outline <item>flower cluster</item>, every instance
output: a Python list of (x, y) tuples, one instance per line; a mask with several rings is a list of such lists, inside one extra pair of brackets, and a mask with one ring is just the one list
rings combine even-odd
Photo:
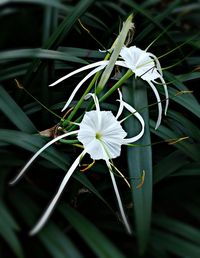
[[(48, 207), (36, 225), (30, 233), (32, 235), (37, 233), (44, 225), (48, 219), (60, 196), (73, 173), (76, 169), (84, 155), (89, 154), (92, 160), (104, 160), (108, 168), (120, 211), (121, 217), (126, 229), (130, 234), (131, 230), (126, 216), (124, 210), (119, 192), (112, 169), (112, 159), (119, 157), (121, 153), (121, 146), (129, 144), (137, 141), (143, 136), (145, 128), (145, 124), (142, 117), (134, 108), (124, 101), (121, 91), (118, 89), (119, 97), (119, 108), (117, 113), (115, 116), (111, 111), (101, 110), (98, 97), (95, 93), (90, 93), (86, 95), (85, 99), (92, 97), (95, 105), (95, 109), (85, 112), (80, 123), (76, 123), (77, 130), (71, 131), (57, 137), (49, 142), (44, 146), (31, 158), (18, 175), (10, 184), (13, 184), (20, 179), (27, 169), (32, 163), (44, 150), (57, 141), (63, 138), (74, 135), (83, 146), (83, 150), (70, 167), (61, 183), (57, 192), (51, 201)], [(130, 69), (137, 79), (138, 77), (147, 82), (152, 89), (156, 97), (158, 105), (158, 118), (156, 128), (157, 129), (160, 124), (162, 116), (162, 107), (160, 97), (155, 85), (160, 83), (156, 79), (159, 79), (165, 90), (166, 100), (165, 113), (166, 115), (168, 104), (168, 93), (166, 84), (164, 80), (160, 64), (157, 58), (152, 53), (142, 50), (135, 46), (129, 47), (130, 48), (124, 46), (121, 50), (119, 60), (116, 61), (115, 65)], [(95, 68), (83, 78), (75, 88), (63, 109), (64, 110), (68, 107), (77, 92), (84, 83), (92, 76), (103, 69), (108, 65), (109, 61), (104, 60), (91, 64), (87, 65), (68, 74), (49, 86), (53, 86), (66, 79), (76, 74), (88, 69)], [(141, 126), (140, 132), (132, 137), (127, 138), (127, 134), (122, 125), (122, 124), (125, 119), (118, 119), (122, 116), (124, 108), (125, 109), (130, 112), (139, 122)]]

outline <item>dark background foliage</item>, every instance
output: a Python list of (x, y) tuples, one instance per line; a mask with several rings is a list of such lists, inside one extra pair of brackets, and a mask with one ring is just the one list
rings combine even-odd
[[(39, 0), (0, 0), (0, 108), (1, 112), (0, 123), (0, 258), (17, 257), (44, 257), (67, 258), (98, 257), (105, 258), (140, 257), (138, 256), (161, 258), (173, 257), (200, 258), (200, 235), (199, 226), (200, 200), (199, 190), (200, 156), (199, 141), (200, 137), (199, 120), (200, 116), (199, 95), (200, 60), (199, 53), (200, 43), (199, 34), (200, 1), (161, 1), (157, 0), (135, 1), (129, 0), (107, 1), (81, 0), (77, 1)], [(82, 75), (72, 78), (53, 88), (47, 87), (51, 82), (70, 71), (85, 64), (101, 60), (105, 56), (98, 49), (109, 49), (119, 32), (123, 22), (132, 11), (134, 13), (135, 33), (131, 44), (144, 49), (157, 37), (161, 37), (151, 46), (150, 51), (160, 58), (170, 95), (170, 105), (168, 113), (158, 130), (154, 129), (157, 110), (153, 94), (140, 80), (130, 79), (123, 87), (124, 97), (132, 104), (143, 112), (149, 128), (140, 144), (152, 144), (152, 146), (123, 149), (121, 157), (115, 161), (117, 166), (128, 177), (140, 176), (141, 170), (145, 167), (146, 174), (144, 186), (138, 191), (136, 187), (141, 180), (132, 180), (132, 192), (119, 177), (118, 183), (133, 230), (133, 236), (128, 236), (118, 218), (116, 203), (106, 166), (99, 161), (87, 173), (81, 173), (78, 169), (68, 185), (50, 220), (42, 231), (34, 237), (29, 237), (28, 232), (52, 197), (64, 175), (78, 152), (76, 148), (63, 144), (58, 144), (50, 148), (32, 166), (24, 178), (14, 187), (9, 186), (8, 182), (26, 162), (48, 139), (37, 133), (58, 124), (59, 119), (42, 106), (38, 101), (62, 117), (61, 108)], [(103, 104), (105, 108), (117, 109), (111, 97)], [(133, 133), (135, 129), (134, 121), (130, 119), (126, 124), (127, 131)], [(17, 86), (16, 79), (28, 92)], [(115, 81), (109, 80), (108, 87), (112, 86)], [(159, 92), (164, 96), (163, 90), (159, 87)], [(79, 22), (79, 18), (86, 29)], [(37, 102), (29, 93), (37, 99)]]

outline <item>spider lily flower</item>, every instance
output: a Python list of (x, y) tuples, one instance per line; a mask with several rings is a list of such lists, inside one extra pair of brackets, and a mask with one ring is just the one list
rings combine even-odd
[[(122, 95), (119, 90), (119, 100), (120, 104), (116, 116), (110, 111), (101, 111), (100, 109), (99, 102), (95, 94), (88, 94), (85, 98), (93, 97), (96, 108), (96, 110), (86, 112), (80, 124), (76, 124), (79, 126), (79, 130), (66, 133), (57, 137), (46, 144), (31, 158), (18, 175), (10, 184), (13, 184), (21, 178), (32, 163), (44, 150), (57, 141), (71, 135), (76, 135), (77, 139), (83, 144), (84, 149), (81, 153), (75, 160), (67, 172), (59, 187), (57, 192), (51, 201), (44, 213), (30, 233), (30, 235), (34, 235), (43, 227), (53, 210), (60, 196), (73, 173), (76, 169), (85, 154), (89, 154), (93, 160), (103, 160), (105, 161), (109, 171), (114, 190), (117, 200), (121, 216), (123, 223), (128, 233), (132, 233), (125, 214), (119, 192), (112, 169), (111, 163), (111, 159), (119, 157), (121, 152), (121, 146), (130, 144), (138, 140), (143, 136), (145, 124), (141, 115), (130, 105), (122, 100)], [(136, 135), (126, 139), (127, 133), (123, 130), (121, 123), (126, 119), (118, 120), (122, 113), (124, 108), (125, 108), (135, 116), (141, 125), (141, 131)]]
[[(156, 125), (156, 129), (158, 128), (161, 122), (162, 116), (162, 106), (160, 97), (158, 92), (154, 84), (162, 84), (164, 88), (166, 100), (165, 111), (165, 116), (168, 108), (169, 99), (168, 92), (166, 84), (163, 78), (161, 66), (157, 57), (151, 53), (141, 49), (135, 46), (127, 47), (125, 46), (121, 49), (120, 56), (121, 59), (116, 61), (115, 65), (130, 69), (134, 73), (136, 78), (138, 77), (147, 82), (152, 89), (154, 93), (157, 100), (158, 106), (158, 117)], [(48, 86), (54, 86), (66, 79), (76, 74), (89, 69), (95, 68), (84, 77), (78, 84), (73, 91), (70, 97), (62, 110), (63, 111), (68, 107), (77, 92), (86, 81), (92, 76), (98, 72), (102, 70), (108, 65), (109, 61), (103, 60), (104, 61), (99, 61), (85, 66), (74, 71), (62, 77), (50, 85)], [(159, 79), (160, 83), (155, 80)]]

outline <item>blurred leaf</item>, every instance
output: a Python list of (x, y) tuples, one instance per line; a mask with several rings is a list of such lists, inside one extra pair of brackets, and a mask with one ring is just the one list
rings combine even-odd
[[(169, 99), (171, 99), (179, 104), (200, 118), (200, 105), (197, 100), (193, 95), (194, 94), (188, 93), (190, 92), (188, 88), (172, 74), (167, 73), (167, 74), (166, 78), (179, 90), (177, 90), (171, 87), (168, 87), (169, 95)], [(162, 88), (160, 87), (158, 89), (163, 95), (164, 93), (164, 92)]]
[(200, 174), (200, 162), (194, 162), (189, 164), (188, 164), (176, 171), (176, 173), (171, 176), (199, 176)]
[(153, 179), (154, 183), (158, 183), (160, 181), (164, 179), (173, 173), (182, 168), (189, 163), (189, 161), (185, 155), (179, 150), (176, 150), (165, 157), (161, 160), (159, 162), (153, 169)]
[(77, 247), (75, 247), (73, 243), (71, 241), (55, 224), (51, 223), (49, 223), (47, 227), (45, 227), (39, 235), (38, 237), (39, 237), (41, 241), (49, 252), (51, 253), (52, 257), (59, 258), (81, 258), (83, 257), (80, 253)]
[(199, 79), (200, 77), (200, 72), (193, 72), (191, 73), (182, 74), (177, 76), (176, 76), (179, 81), (183, 82), (192, 80), (197, 79)]
[(190, 226), (190, 225), (183, 222), (178, 221), (180, 220), (170, 218), (165, 216), (157, 215), (158, 216), (154, 216), (154, 218), (153, 223), (160, 228), (162, 228), (166, 231), (172, 232), (172, 233), (176, 234), (176, 235), (188, 240), (189, 241), (198, 245), (199, 245), (199, 252), (200, 250), (200, 230), (197, 228)]
[[(45, 145), (46, 142), (41, 136), (31, 135), (24, 133), (12, 130), (8, 130), (0, 129), (0, 141), (7, 142), (5, 143), (13, 144), (32, 152), (35, 152)], [(48, 147), (44, 152), (42, 152), (41, 156), (54, 164), (58, 167), (67, 172), (69, 164), (68, 160), (66, 156), (67, 155), (61, 155), (61, 153), (57, 151), (52, 147)], [(95, 188), (87, 178), (86, 176), (81, 173), (75, 173), (74, 172), (73, 177), (85, 186), (99, 198), (109, 207), (109, 206), (102, 196), (99, 194)]]
[(119, 251), (115, 245), (111, 243), (109, 239), (102, 233), (101, 233), (97, 227), (93, 225), (93, 224), (74, 209), (64, 204), (60, 210), (64, 217), (66, 217), (69, 222), (73, 226), (83, 239), (90, 247), (97, 256), (97, 257), (102, 258), (124, 258), (124, 255)]
[[(200, 138), (200, 131), (199, 127), (190, 120), (189, 117), (184, 116), (180, 113), (172, 110), (168, 110), (167, 115), (168, 116), (173, 119), (174, 123), (175, 121), (179, 126), (182, 132), (186, 134), (185, 135), (189, 136), (195, 140), (197, 140), (197, 142)], [(172, 120), (170, 118), (169, 124), (170, 124)]]
[[(138, 147), (128, 147), (128, 159), (129, 175), (131, 179), (133, 207), (135, 215), (135, 222), (140, 254), (144, 253), (148, 243), (150, 227), (151, 216), (152, 194), (152, 153), (151, 146), (143, 147), (136, 146)], [(123, 88), (123, 96), (125, 100), (137, 110), (140, 110), (143, 106), (148, 107), (147, 95), (146, 90), (146, 86), (141, 81), (137, 81), (133, 79), (133, 83), (132, 87), (130, 85)], [(148, 124), (149, 124), (148, 109), (147, 107), (142, 113), (143, 118), (145, 122), (145, 132), (143, 136), (136, 144), (147, 145), (151, 144), (150, 134)], [(140, 127), (139, 127), (138, 123), (134, 117), (132, 117), (125, 121), (126, 128), (129, 135), (136, 135)], [(142, 173), (145, 173), (144, 183), (138, 190), (137, 186), (141, 183), (142, 179)]]
[(35, 127), (31, 121), (23, 111), (17, 104), (9, 95), (6, 91), (1, 85), (0, 87), (0, 109), (9, 119), (13, 124), (15, 124), (18, 129), (27, 133), (32, 133), (37, 131)]
[[(198, 145), (193, 143), (190, 143), (187, 139), (185, 140), (179, 141), (176, 143), (171, 145), (174, 146), (176, 148), (181, 150), (182, 152), (193, 160), (198, 161), (200, 156), (200, 150)], [(155, 122), (151, 120), (150, 119), (150, 124), (151, 132), (165, 140), (169, 140), (171, 139), (172, 141), (180, 138), (183, 135), (177, 135), (177, 133), (172, 130), (168, 128), (161, 124), (157, 130), (153, 129), (155, 128)]]
[(12, 217), (10, 213), (7, 209), (5, 205), (1, 202), (0, 203), (0, 234), (3, 238), (8, 244), (12, 250), (16, 255), (16, 256), (20, 258), (24, 257), (20, 243), (15, 233), (16, 230), (18, 230), (18, 226)]
[[(73, 8), (73, 9), (68, 15), (60, 24), (58, 27), (49, 38), (45, 43), (43, 46), (44, 49), (47, 49), (54, 48), (54, 49), (59, 46), (59, 45), (66, 36), (79, 17), (85, 12), (94, 1), (95, 0), (80, 0)], [(24, 83), (26, 84), (30, 79), (32, 74), (38, 66), (40, 64), (40, 60), (34, 59), (30, 66), (24, 79)]]
[(165, 231), (154, 230), (152, 236), (153, 234), (153, 241), (156, 241), (158, 245), (172, 254), (174, 254), (178, 256), (179, 257), (186, 257), (199, 258), (200, 254), (200, 249), (199, 245), (197, 245), (177, 236), (164, 232)]
[(68, 8), (59, 1), (55, 0), (47, 0), (49, 1), (43, 0), (1, 0), (0, 7), (8, 4), (10, 5), (11, 4), (37, 4), (50, 6), (66, 11), (68, 11)]
[[(83, 257), (80, 253), (77, 247), (75, 247), (71, 240), (70, 240), (66, 234), (64, 234), (63, 230), (56, 226), (53, 222), (49, 221), (42, 231), (38, 233), (35, 237), (37, 237), (45, 247), (51, 255), (51, 257), (58, 258), (73, 258), (78, 257), (76, 258), (81, 258)], [(29, 226), (33, 226), (35, 214), (38, 214), (38, 209), (37, 204), (30, 199), (27, 194), (21, 192), (21, 193), (18, 192), (14, 197), (12, 201), (14, 205), (23, 219)], [(26, 240), (29, 242), (33, 241), (31, 236)]]
[(66, 61), (70, 62), (74, 62), (79, 63), (86, 64), (88, 63), (84, 60), (69, 54), (53, 50), (50, 50), (38, 48), (33, 48), (35, 49), (26, 49), (14, 50), (4, 51), (0, 52), (1, 58), (1, 62), (4, 61), (12, 61), (16, 59), (31, 58), (49, 59)]

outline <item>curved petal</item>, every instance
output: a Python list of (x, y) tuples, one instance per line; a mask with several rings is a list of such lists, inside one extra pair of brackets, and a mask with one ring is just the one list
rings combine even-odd
[(49, 87), (54, 86), (66, 79), (72, 76), (85, 70), (89, 69), (103, 65), (107, 66), (105, 65), (107, 65), (109, 61), (103, 60), (104, 61), (99, 61), (85, 66), (78, 69), (62, 77), (53, 83), (48, 86), (51, 86)]
[[(127, 103), (123, 101), (123, 103), (124, 107), (136, 117), (139, 121), (142, 127), (142, 128), (139, 134), (133, 137), (124, 139), (123, 142), (123, 144), (128, 144), (134, 142), (138, 140), (142, 137), (144, 133), (144, 129), (145, 125), (144, 121), (142, 117), (132, 106)], [(122, 122), (125, 120), (120, 121)]]
[(55, 206), (66, 185), (68, 181), (72, 175), (79, 163), (82, 156), (83, 156), (86, 154), (85, 149), (76, 159), (73, 163), (72, 165), (66, 174), (62, 182), (61, 183), (59, 188), (56, 194), (50, 203), (50, 204), (47, 209), (46, 209), (44, 213), (35, 226), (30, 232), (29, 234), (32, 235), (34, 235), (39, 232), (44, 225), (47, 221)]
[(153, 84), (153, 83), (149, 81), (150, 82), (148, 82), (154, 93), (156, 97), (158, 106), (158, 117), (155, 129), (157, 129), (159, 126), (161, 122), (162, 116), (162, 106), (160, 97), (158, 92), (156, 88)]
[(130, 69), (129, 68), (129, 66), (127, 66), (127, 64), (123, 61), (116, 61), (115, 64), (116, 65), (126, 68)]
[(106, 161), (107, 167), (108, 167), (112, 182), (115, 193), (117, 200), (120, 212), (122, 219), (123, 222), (128, 233), (131, 234), (132, 232), (129, 224), (125, 214), (121, 199), (118, 188), (116, 182), (112, 169), (111, 164), (110, 166), (109, 160)]
[(149, 52), (147, 52), (149, 56), (153, 58), (156, 64), (156, 68), (157, 68), (161, 76), (163, 76), (162, 69), (159, 61), (157, 57), (153, 54)]
[(76, 134), (79, 132), (77, 131), (71, 131), (73, 132), (69, 132), (59, 136), (54, 139), (50, 141), (46, 144), (38, 151), (33, 155), (33, 156), (26, 164), (15, 178), (11, 181), (10, 182), (9, 184), (13, 185), (14, 184), (22, 177), (28, 168), (37, 157), (47, 148), (54, 143), (60, 140), (61, 139), (66, 137), (70, 135)]
[(120, 90), (118, 89), (119, 96), (119, 100), (117, 100), (121, 103), (120, 104), (116, 117), (117, 120), (119, 118), (123, 111), (124, 106), (122, 102), (122, 94)]
[(165, 115), (166, 115), (169, 103), (169, 98), (167, 86), (164, 79), (162, 78), (164, 77), (160, 77), (160, 79), (164, 88), (166, 100), (165, 111)]
[(93, 70), (86, 76), (80, 81), (71, 94), (70, 97), (63, 108), (62, 111), (63, 112), (69, 105), (77, 92), (86, 80), (88, 80), (88, 79), (99, 71), (103, 69), (105, 69), (103, 68), (107, 65), (102, 65), (98, 67)]
[(99, 102), (97, 97), (96, 94), (92, 93), (88, 93), (85, 97), (85, 99), (87, 99), (91, 97), (92, 97), (96, 108), (97, 114), (97, 119), (98, 117), (97, 121), (99, 128), (101, 124), (101, 120), (100, 107)]

